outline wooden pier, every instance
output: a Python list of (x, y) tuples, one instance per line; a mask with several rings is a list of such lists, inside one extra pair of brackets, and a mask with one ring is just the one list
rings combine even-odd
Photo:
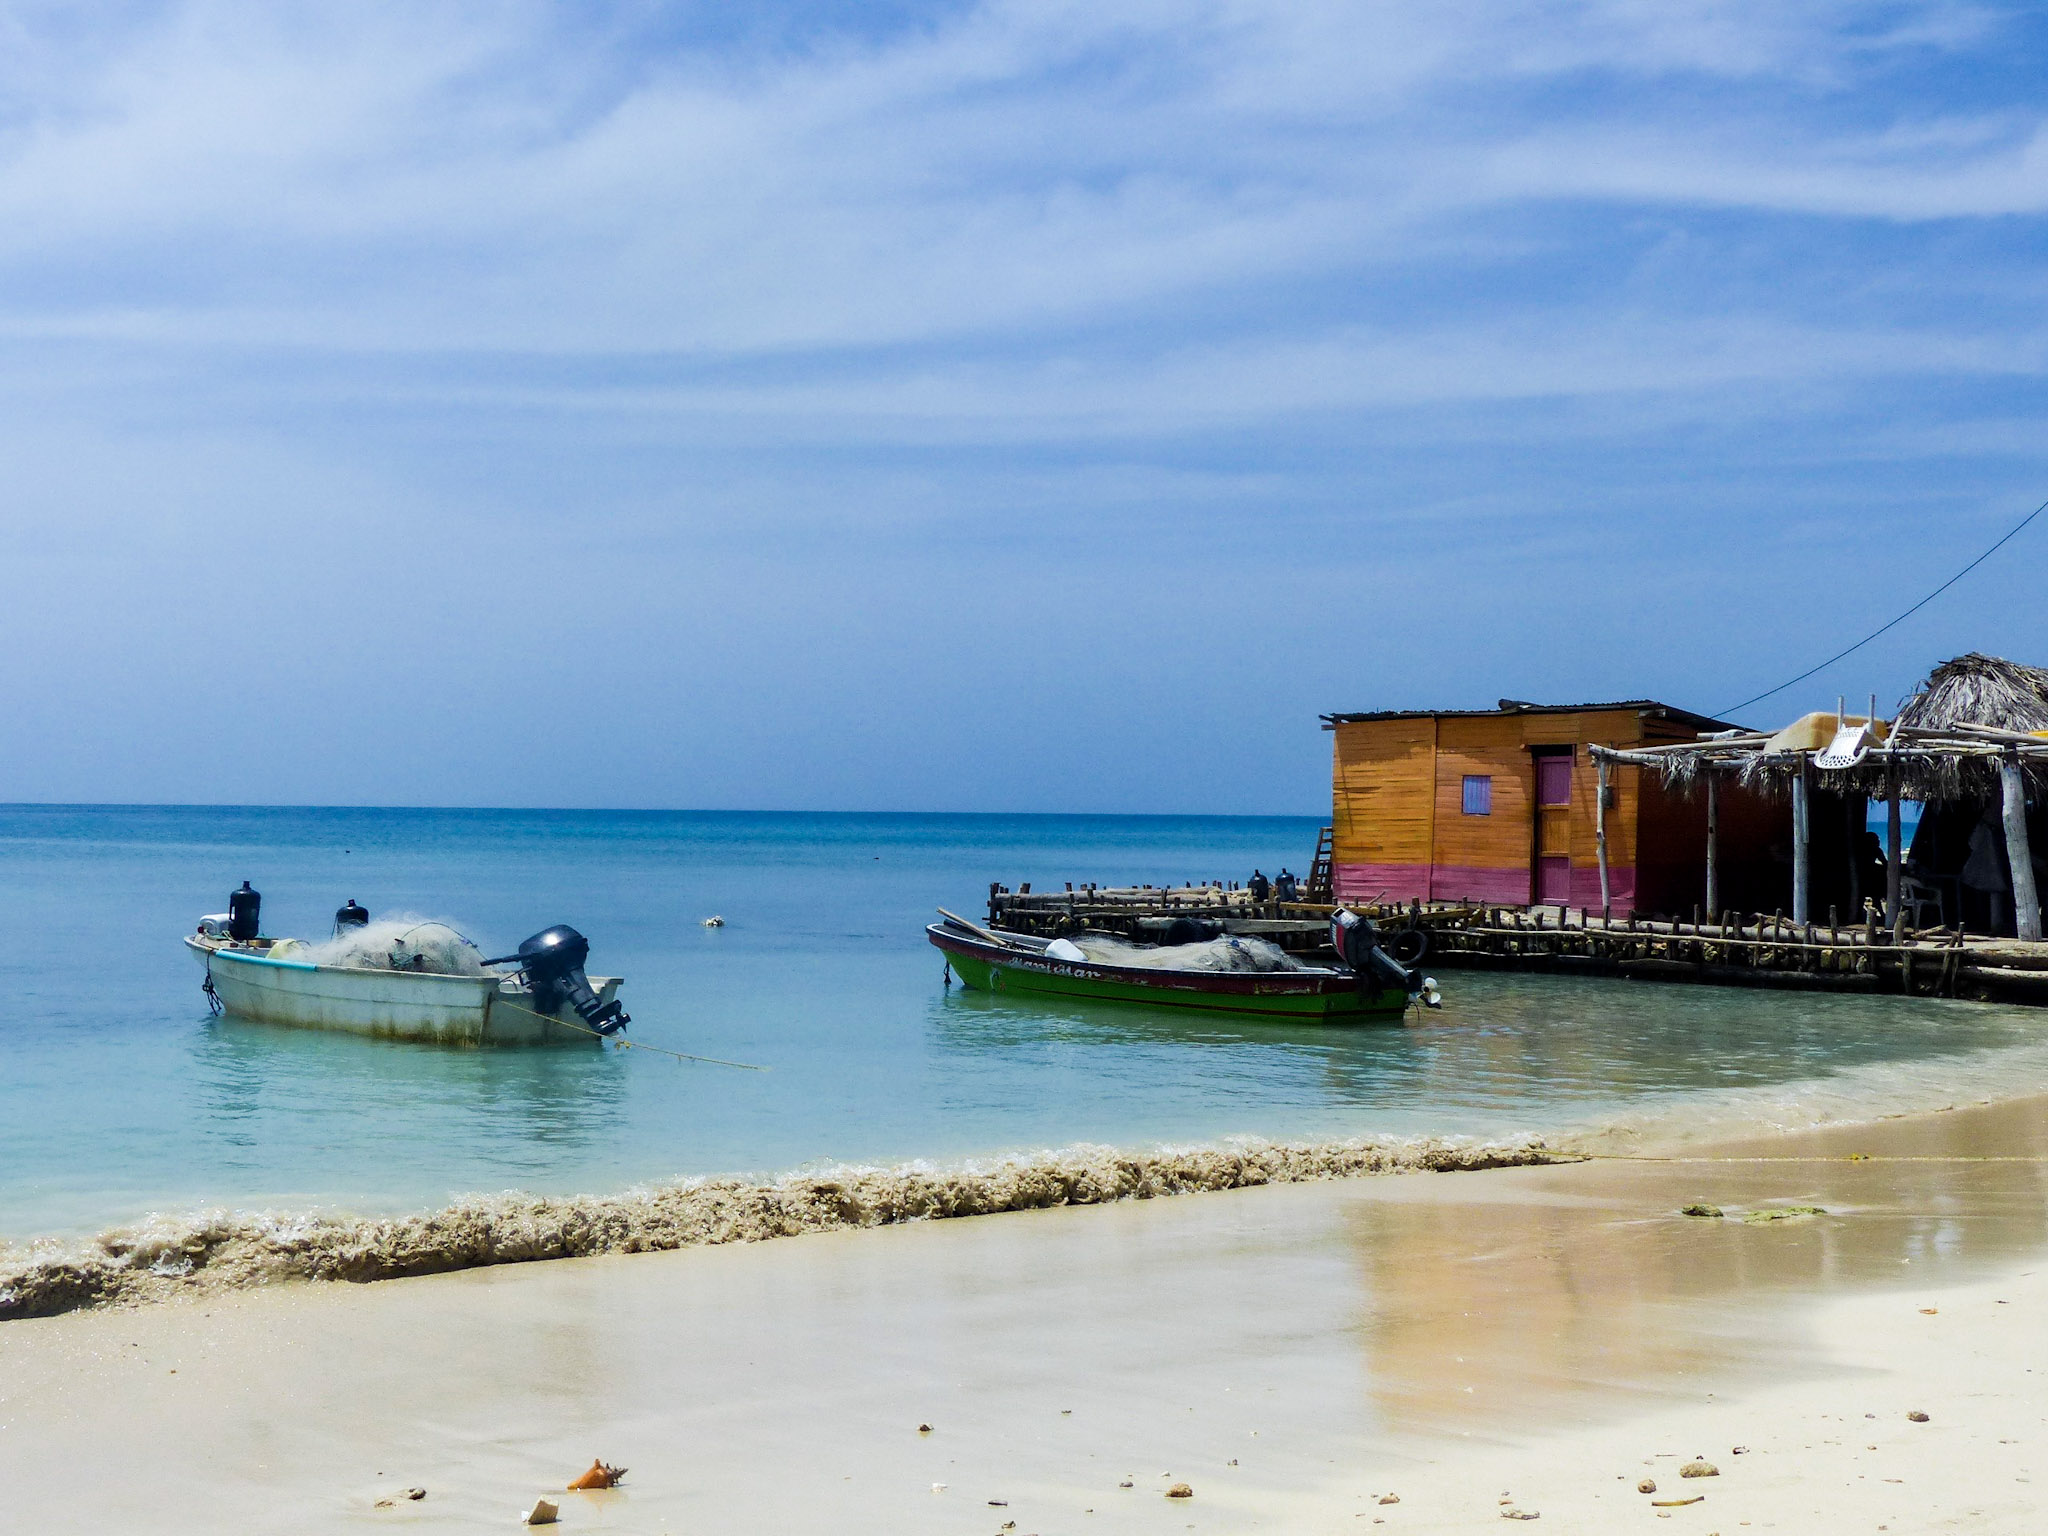
[[(1431, 934), (1424, 970), (1493, 969), (1771, 988), (1881, 993), (2048, 1005), (2048, 943), (1972, 936), (1957, 929), (1887, 930), (1875, 924), (1797, 924), (1778, 914), (1726, 914), (1719, 920), (1628, 917), (1605, 920), (1596, 912), (1569, 906), (1512, 907), (1463, 903), (1367, 904), (1352, 905), (1385, 928), (1420, 927)], [(1096, 931), (1142, 942), (1161, 943), (1177, 919), (1214, 923), (1227, 933), (1258, 936), (1304, 959), (1333, 960), (1327, 937), (1331, 904), (1253, 900), (1249, 892), (1224, 882), (1178, 887), (1070, 888), (1056, 893), (991, 886), (988, 911), (990, 926), (1049, 937)]]

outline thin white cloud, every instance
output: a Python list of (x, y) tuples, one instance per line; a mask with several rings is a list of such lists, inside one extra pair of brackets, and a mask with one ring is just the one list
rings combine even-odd
[(1011, 0), (872, 42), (824, 39), (808, 49), (730, 58), (688, 51), (624, 64), (616, 37), (577, 34), (546, 10), (364, 6), (284, 13), (208, 4), (173, 6), (38, 90), (16, 83), (0, 126), (0, 309), (16, 327), (101, 333), (126, 323), (160, 338), (341, 348), (748, 352), (998, 339), (1081, 323), (1150, 324), (1181, 342), (1204, 329), (1203, 304), (1238, 305), (1247, 288), (1385, 271), (1503, 204), (1569, 201), (1915, 219), (2038, 213), (2048, 189), (2040, 111), (1914, 101), (1884, 112), (1876, 95), (1897, 59), (1983, 46), (1992, 21), (1965, 7), (1669, 3), (1327, 6), (1224, 0), (1206, 6), (1038, 4)]

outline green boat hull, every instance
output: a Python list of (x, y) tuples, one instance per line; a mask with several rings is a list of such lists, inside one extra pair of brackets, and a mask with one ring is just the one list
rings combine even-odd
[(935, 932), (931, 941), (945, 953), (954, 975), (968, 988), (996, 994), (1135, 1004), (1211, 1013), (1260, 1016), (1324, 1023), (1400, 1023), (1410, 1000), (1399, 992), (1385, 991), (1368, 999), (1349, 978), (1306, 978), (1299, 972), (1197, 974), (1164, 971), (1155, 978), (1134, 978), (1130, 968), (1083, 966), (986, 953), (988, 946), (954, 941)]

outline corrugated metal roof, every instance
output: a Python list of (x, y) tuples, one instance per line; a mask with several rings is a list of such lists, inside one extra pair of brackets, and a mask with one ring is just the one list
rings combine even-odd
[(1560, 714), (1627, 710), (1709, 730), (1730, 729), (1730, 723), (1647, 699), (1566, 704), (1543, 704), (1503, 699), (1495, 709), (1394, 710), (1325, 714), (1320, 717), (1326, 730), (1337, 724), (1423, 718), (1466, 718), (1505, 715), (1536, 714)]

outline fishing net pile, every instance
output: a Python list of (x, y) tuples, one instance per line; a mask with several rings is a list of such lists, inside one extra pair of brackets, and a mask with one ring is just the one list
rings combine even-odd
[(362, 927), (346, 929), (330, 940), (309, 945), (287, 939), (271, 950), (273, 956), (345, 968), (412, 971), (444, 975), (479, 976), (485, 974), (480, 950), (454, 928), (442, 922), (403, 918), (373, 922)]
[(1221, 972), (1254, 972), (1297, 971), (1307, 968), (1272, 943), (1253, 937), (1229, 935), (1203, 942), (1175, 946), (1141, 947), (1111, 938), (1090, 935), (1072, 940), (1091, 962), (1130, 967)]

